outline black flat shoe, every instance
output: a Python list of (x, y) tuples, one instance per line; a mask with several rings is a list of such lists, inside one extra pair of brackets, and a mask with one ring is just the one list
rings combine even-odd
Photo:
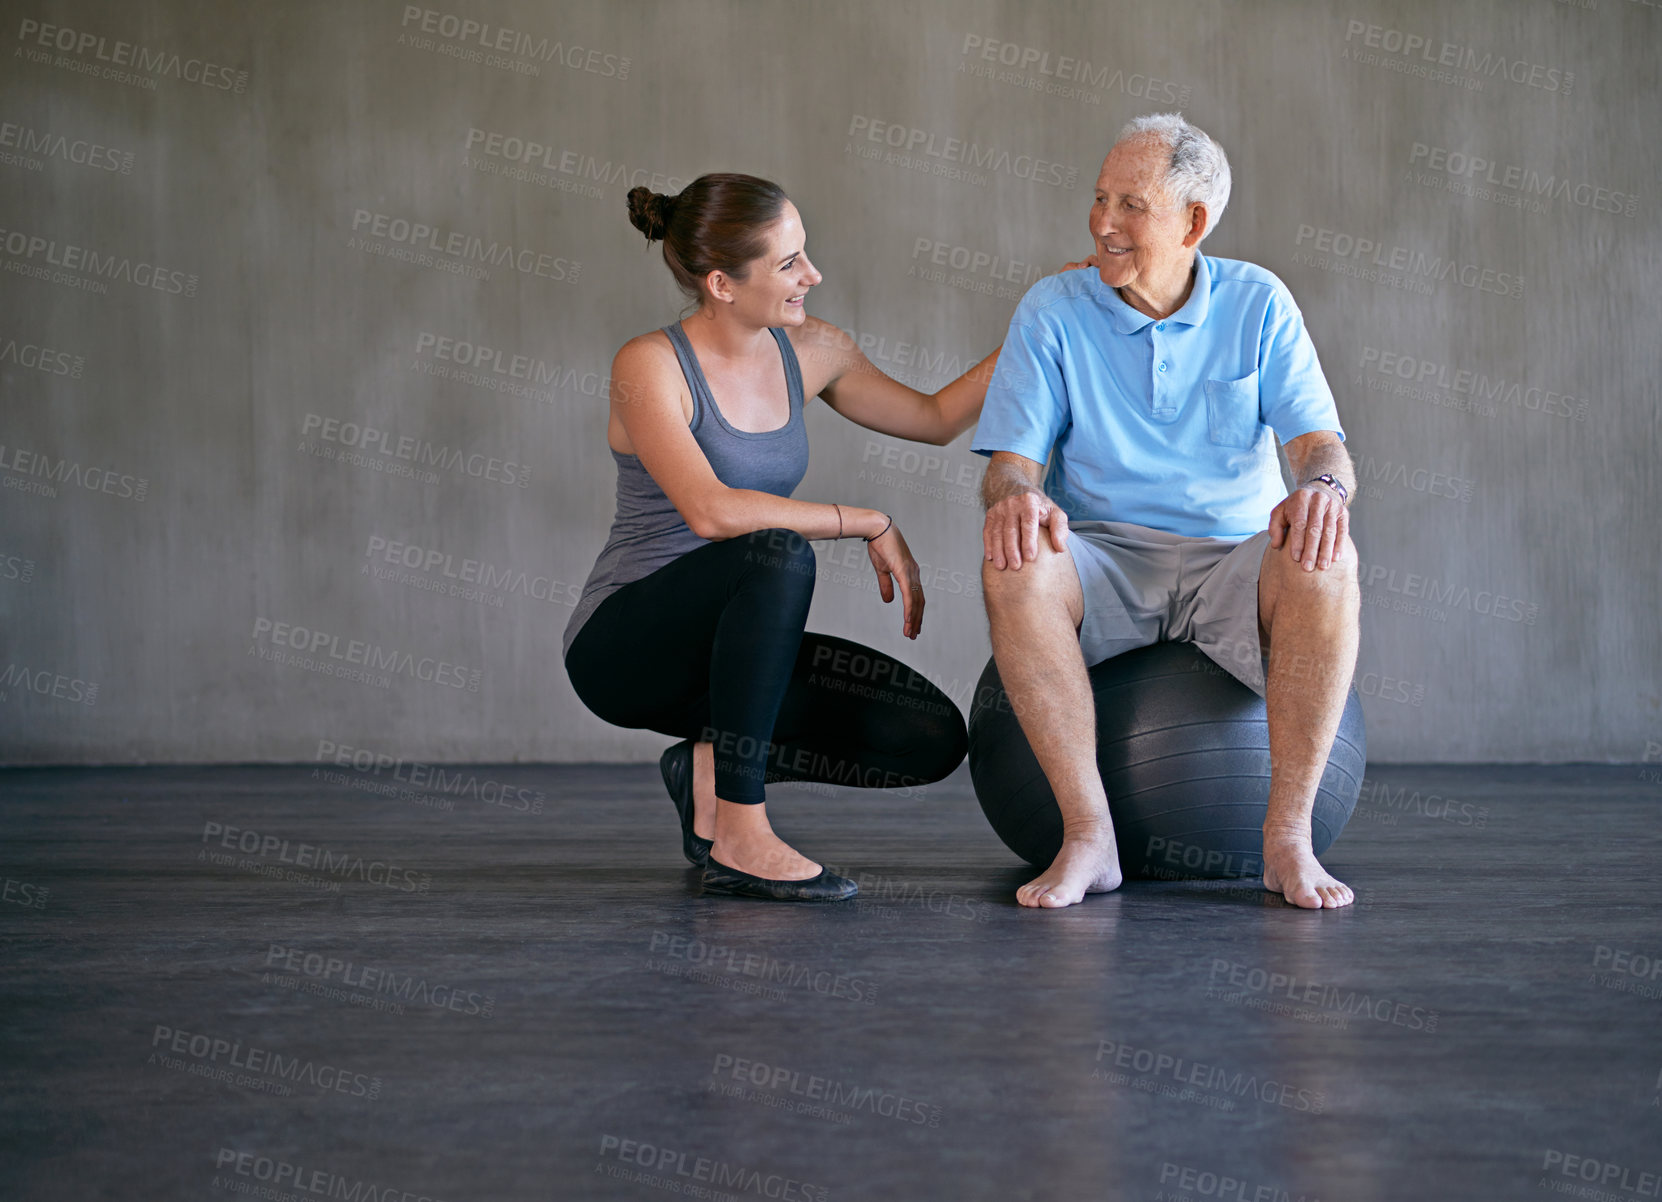
[(701, 868), (707, 864), (713, 842), (696, 835), (693, 829), (694, 810), (693, 789), (693, 740), (684, 740), (667, 748), (660, 758), (660, 770), (679, 817), (683, 836), (683, 850), (687, 861)]
[(853, 897), (858, 891), (857, 882), (822, 869), (818, 875), (804, 880), (776, 880), (758, 877), (732, 868), (709, 858), (702, 877), (703, 891), (781, 901), (838, 901)]

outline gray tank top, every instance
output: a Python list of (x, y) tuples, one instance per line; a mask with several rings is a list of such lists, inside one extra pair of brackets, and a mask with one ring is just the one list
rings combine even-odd
[[(805, 474), (809, 456), (803, 412), (803, 389), (798, 360), (783, 329), (771, 329), (783, 361), (789, 397), (789, 418), (783, 426), (764, 432), (741, 431), (732, 427), (717, 406), (690, 344), (679, 323), (662, 328), (675, 350), (692, 397), (694, 411), (689, 428), (717, 476), (726, 486), (790, 496)], [(580, 628), (599, 605), (615, 591), (711, 541), (695, 535), (636, 455), (622, 454), (608, 446), (617, 468), (616, 513), (606, 542), (584, 585), (578, 603), (564, 631), (562, 656), (568, 652)]]

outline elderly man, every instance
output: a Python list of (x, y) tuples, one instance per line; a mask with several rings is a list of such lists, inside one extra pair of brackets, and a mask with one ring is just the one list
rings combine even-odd
[[(986, 473), (983, 582), (994, 656), (1009, 700), (1062, 809), (1064, 842), (1050, 868), (1017, 892), (1023, 906), (1062, 907), (1119, 886), (1121, 877), (1110, 811), (1097, 767), (1093, 698), (1087, 666), (1159, 640), (1188, 640), (1267, 700), (1272, 777), (1263, 834), (1263, 886), (1308, 909), (1348, 905), (1354, 894), (1316, 861), (1311, 842), (1311, 809), (1347, 696), (1358, 644), (1357, 553), (1349, 537), (1347, 503), (1355, 479), (1330, 391), (1294, 299), (1276, 276), (1250, 263), (1203, 256), (1197, 247), (1223, 213), (1230, 191), (1229, 165), (1219, 144), (1175, 113), (1130, 121), (1103, 163), (1090, 213), (1095, 265), (1041, 280), (1015, 311), (971, 449), (992, 456)], [(1297, 487), (1287, 495), (1270, 430), (1283, 444)]]

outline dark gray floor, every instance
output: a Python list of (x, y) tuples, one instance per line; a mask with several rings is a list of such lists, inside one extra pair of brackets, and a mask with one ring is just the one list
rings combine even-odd
[(330, 781), (308, 768), (21, 770), (0, 773), (1, 1197), (14, 1198), (222, 1198), (278, 1183), (284, 1196), (476, 1200), (719, 1196), (844, 1202), (857, 1199), (1539, 1199), (1596, 1184), (1607, 1198), (1654, 1197), (1662, 1151), (1662, 942), (1657, 875), (1662, 787), (1653, 768), (1378, 768), (1328, 864), (1359, 891), (1354, 908), (1301, 913), (1238, 883), (1138, 883), (1065, 912), (1023, 912), (1010, 896), (1025, 876), (985, 826), (963, 771), (922, 797), (772, 786), (775, 825), (807, 852), (863, 880), (860, 902), (804, 908), (698, 896), (655, 767), (513, 767), (464, 769), (461, 796), (420, 789), (380, 797), (351, 769)]

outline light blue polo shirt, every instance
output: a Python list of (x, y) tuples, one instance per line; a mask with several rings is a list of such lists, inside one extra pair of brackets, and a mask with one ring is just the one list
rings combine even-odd
[(971, 446), (977, 452), (1011, 451), (1049, 466), (1042, 487), (1073, 521), (1093, 519), (1133, 523), (1188, 537), (1244, 538), (1266, 528), (1270, 511), (1286, 496), (1271, 430), (1283, 443), (1316, 430), (1342, 432), (1333, 399), (1299, 310), (1284, 284), (1273, 273), (1250, 263), (1198, 254), (1191, 296), (1177, 312), (1158, 322), (1131, 307), (1089, 267), (1043, 278), (1029, 290), (1015, 311)]

